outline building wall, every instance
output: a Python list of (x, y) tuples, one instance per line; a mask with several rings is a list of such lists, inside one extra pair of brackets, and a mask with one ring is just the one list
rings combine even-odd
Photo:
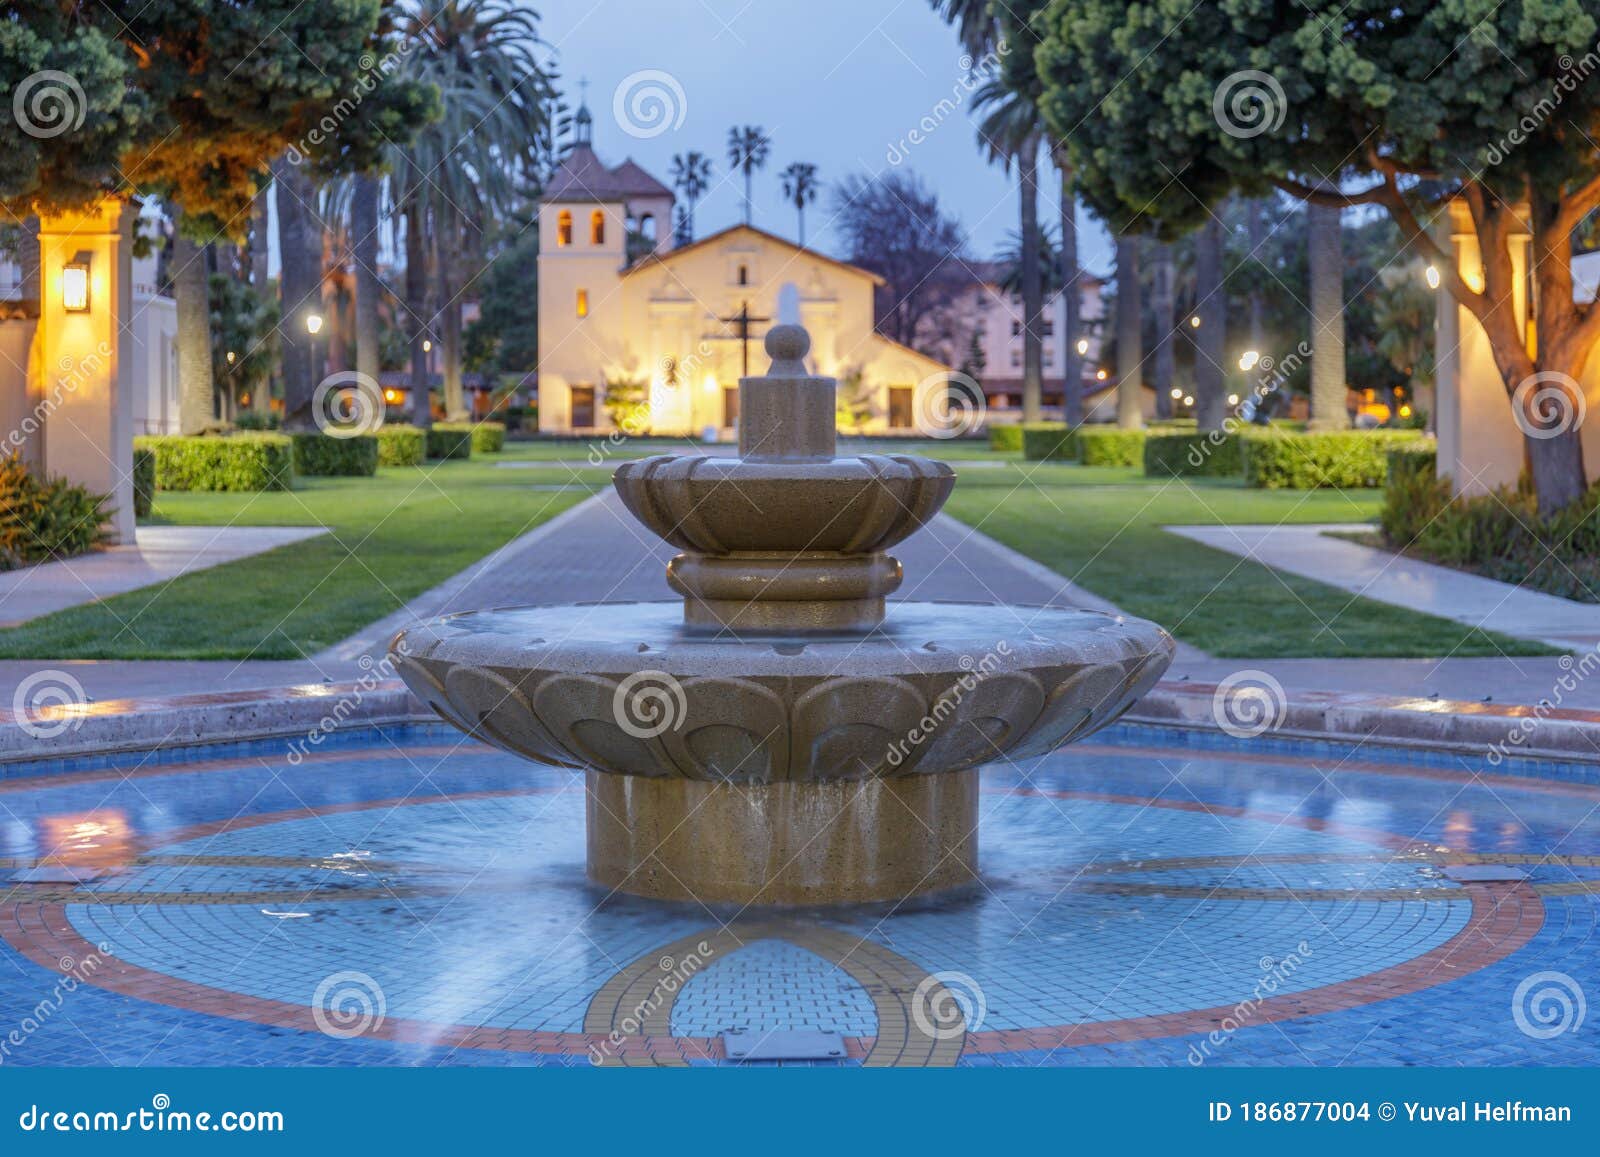
[(176, 434), (180, 430), (178, 411), (177, 314), (173, 298), (153, 294), (153, 287), (139, 282), (136, 273), (132, 323), (129, 328), (129, 355), (132, 366), (133, 434)]
[[(987, 394), (1019, 390), (1023, 371), (1023, 309), (1019, 294), (1010, 293), (993, 282), (979, 281), (959, 297), (950, 320), (954, 335), (950, 356), (953, 363), (960, 365), (968, 356), (970, 336), (975, 329), (979, 334), (985, 363), (981, 376)], [(1086, 277), (1079, 282), (1080, 338), (1087, 342), (1087, 350), (1081, 356), (1086, 376), (1099, 362), (1105, 314), (1100, 281)], [(1044, 305), (1043, 371), (1046, 379), (1060, 379), (1066, 363), (1066, 337), (1062, 322), (1063, 300), (1060, 293), (1049, 296)]]
[[(747, 307), (752, 320), (748, 345), (749, 372), (763, 374), (768, 363), (760, 339), (780, 311), (780, 297), (791, 291), (813, 342), (808, 364), (815, 373), (850, 380), (860, 374), (872, 413), (863, 432), (888, 430), (891, 386), (912, 389), (912, 413), (926, 413), (929, 379), (946, 369), (938, 362), (885, 341), (873, 332), (873, 278), (753, 230), (735, 230), (715, 241), (676, 251), (666, 261), (644, 261), (623, 275), (599, 257), (561, 250), (541, 232), (540, 285), (540, 427), (553, 433), (571, 430), (570, 387), (592, 384), (596, 391), (596, 425), (610, 426), (601, 406), (606, 380), (631, 379), (647, 388), (650, 432), (677, 435), (730, 430), (736, 388), (745, 365), (745, 350), (730, 319)], [(577, 320), (571, 306), (580, 283), (589, 282), (590, 316)], [(552, 229), (563, 204), (545, 206), (540, 230)]]

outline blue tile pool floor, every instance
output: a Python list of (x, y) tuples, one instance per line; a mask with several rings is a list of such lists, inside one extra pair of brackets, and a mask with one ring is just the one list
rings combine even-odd
[[(1303, 744), (1192, 745), (1181, 734), (1127, 725), (1027, 766), (984, 770), (981, 887), (957, 898), (847, 910), (740, 912), (612, 895), (585, 880), (582, 775), (530, 765), (433, 726), (353, 733), (292, 764), (279, 742), (7, 770), (0, 782), (0, 1063), (20, 1065), (297, 1065), (720, 1064), (722, 1032), (806, 1030), (844, 1037), (848, 1064), (1153, 1065), (1596, 1065), (1600, 1044), (1585, 998), (1600, 988), (1595, 916), (1600, 895), (1600, 790), (1581, 775), (1510, 774), (1459, 757)], [(1458, 882), (1446, 867), (1502, 866), (1508, 879)]]

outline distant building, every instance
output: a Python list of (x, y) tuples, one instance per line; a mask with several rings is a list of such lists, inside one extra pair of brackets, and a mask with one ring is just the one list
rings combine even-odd
[[(1003, 288), (1009, 266), (999, 261), (959, 262), (955, 272), (970, 279), (947, 310), (941, 311), (936, 321), (940, 334), (927, 333), (918, 344), (946, 352), (953, 364), (967, 368), (983, 387), (990, 422), (1020, 421), (1023, 377), (1024, 315), (1020, 292)], [(1105, 383), (1096, 379), (1105, 319), (1103, 280), (1085, 272), (1079, 276), (1079, 334), (1083, 395), (1103, 389)], [(1042, 405), (1059, 417), (1063, 401), (1063, 377), (1067, 348), (1062, 322), (1063, 298), (1058, 292), (1046, 298), (1043, 310)], [(971, 364), (973, 350), (981, 352), (980, 367)]]
[(673, 246), (673, 192), (631, 160), (610, 168), (593, 151), (589, 113), (581, 108), (575, 120), (575, 146), (543, 195), (539, 213), (539, 429), (549, 432), (608, 430), (614, 425), (605, 408), (608, 390), (641, 402), (632, 412), (641, 432), (699, 435), (709, 429), (725, 436), (737, 428), (739, 376), (766, 372), (762, 338), (778, 316), (780, 298), (794, 301), (812, 340), (809, 369), (841, 379), (840, 398), (854, 414), (847, 427), (865, 433), (932, 432), (949, 366), (874, 333), (874, 274), (751, 226), (734, 226), (680, 247)]

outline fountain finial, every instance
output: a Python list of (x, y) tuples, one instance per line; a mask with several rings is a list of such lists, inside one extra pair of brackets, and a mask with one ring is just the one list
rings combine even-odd
[(810, 348), (811, 340), (807, 331), (801, 325), (778, 325), (769, 330), (764, 341), (765, 350), (772, 360), (767, 376), (804, 376), (806, 372), (803, 361)]

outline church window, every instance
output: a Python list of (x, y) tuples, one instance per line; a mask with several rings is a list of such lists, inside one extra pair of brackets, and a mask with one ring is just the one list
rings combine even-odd
[(605, 244), (605, 217), (602, 210), (597, 209), (592, 212), (590, 222), (591, 244), (597, 246)]
[(576, 299), (576, 313), (578, 318), (586, 318), (589, 313), (589, 299), (587, 289), (578, 289)]
[(572, 245), (573, 221), (571, 212), (567, 210), (561, 210), (558, 216), (557, 245), (563, 247)]

